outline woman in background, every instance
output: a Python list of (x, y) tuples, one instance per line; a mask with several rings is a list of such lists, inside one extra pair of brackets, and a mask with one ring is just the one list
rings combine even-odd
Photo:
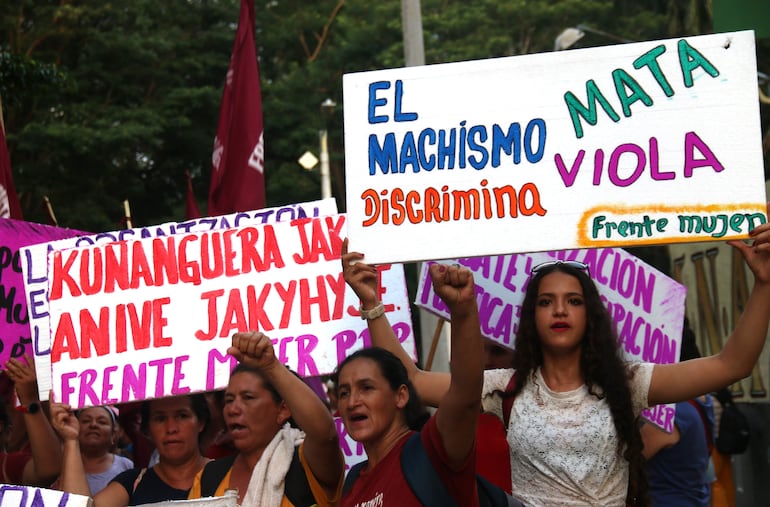
[(150, 468), (134, 468), (120, 473), (99, 493), (91, 495), (84, 468), (79, 439), (80, 431), (79, 422), (69, 405), (51, 402), (51, 418), (54, 427), (64, 442), (64, 464), (60, 481), (62, 490), (75, 494), (93, 496), (95, 507), (124, 507), (164, 501), (186, 499), (195, 476), (207, 461), (200, 451), (200, 436), (209, 421), (208, 405), (203, 394), (188, 395), (148, 400), (142, 403), (142, 429), (148, 433), (159, 454), (159, 462)]
[(106, 487), (109, 482), (120, 473), (133, 468), (133, 462), (129, 459), (113, 453), (117, 434), (117, 422), (115, 413), (111, 407), (105, 406), (84, 408), (78, 412), (79, 434), (79, 441), (84, 469), (91, 494), (94, 495)]

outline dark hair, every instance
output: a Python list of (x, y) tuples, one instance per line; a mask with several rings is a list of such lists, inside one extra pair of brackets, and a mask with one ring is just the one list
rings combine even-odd
[(10, 417), (7, 410), (6, 405), (4, 400), (0, 399), (0, 422), (3, 426), (2, 430), (8, 430), (10, 425)]
[(397, 356), (385, 349), (377, 347), (372, 347), (359, 350), (350, 355), (338, 365), (332, 377), (337, 395), (339, 390), (339, 375), (345, 366), (356, 359), (369, 359), (377, 364), (383, 376), (387, 381), (390, 387), (394, 392), (403, 385), (407, 386), (409, 398), (403, 411), (408, 427), (413, 430), (419, 431), (429, 419), (430, 415), (415, 389), (403, 364)]
[(605, 399), (610, 409), (619, 440), (618, 450), (629, 463), (629, 477), (628, 500), (636, 505), (648, 505), (648, 487), (642, 451), (643, 445), (636, 418), (633, 412), (631, 391), (629, 385), (629, 373), (620, 354), (614, 325), (595, 285), (586, 272), (563, 264), (556, 264), (542, 269), (530, 279), (521, 308), (521, 317), (515, 341), (515, 350), (512, 367), (517, 371), (517, 383), (512, 393), (505, 393), (505, 396), (516, 396), (526, 384), (535, 370), (543, 364), (543, 355), (535, 320), (535, 313), (540, 283), (545, 276), (554, 272), (561, 272), (576, 278), (581, 285), (586, 313), (586, 329), (581, 344), (580, 364), (584, 382), (592, 395), (599, 399)]
[(682, 334), (682, 339), (680, 353), (680, 361), (684, 361), (701, 357), (701, 355), (696, 342), (696, 336), (689, 323), (689, 319), (685, 316)]
[[(240, 363), (231, 371), (230, 378), (239, 373), (249, 373), (255, 376), (262, 382), (262, 386), (268, 391), (276, 404), (283, 402), (283, 398), (274, 385), (267, 380), (259, 369), (247, 365), (243, 363)], [(287, 422), (294, 428), (299, 428), (299, 427), (291, 416)], [(293, 375), (304, 382), (301, 376), (289, 368), (287, 368)]]
[[(209, 407), (204, 394), (202, 393), (194, 393), (192, 394), (179, 396), (189, 398), (191, 407), (198, 420), (204, 424), (202, 430), (199, 434), (199, 444), (211, 419)], [(150, 409), (151, 403), (157, 399), (151, 399), (142, 401), (141, 408), (141, 430), (144, 434), (148, 434), (148, 428), (150, 417)]]

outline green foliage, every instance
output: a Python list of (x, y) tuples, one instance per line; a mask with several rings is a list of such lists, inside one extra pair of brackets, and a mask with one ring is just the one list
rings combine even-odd
[[(44, 69), (39, 81), (47, 86), (43, 92), (23, 85), (27, 78), (11, 69), (15, 79), (6, 81), (6, 127), (16, 185), (21, 194), (26, 220), (45, 221), (41, 197), (48, 195), (61, 224), (94, 232), (119, 228), (123, 212), (122, 200), (129, 199), (135, 224), (145, 225), (180, 218), (185, 169), (200, 177), (208, 168), (222, 87), (232, 45), (238, 10), (238, 1), (163, 1), (140, 0), (109, 2), (86, 0), (53, 6), (52, 2), (23, 2), (19, 5), (2, 7), (3, 28), (13, 43), (4, 48), (27, 70)], [(34, 67), (34, 62), (46, 62), (47, 66)]]

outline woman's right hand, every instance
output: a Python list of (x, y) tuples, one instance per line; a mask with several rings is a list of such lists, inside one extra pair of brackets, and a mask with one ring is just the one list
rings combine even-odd
[(363, 262), (364, 255), (358, 252), (348, 252), (348, 239), (343, 240), (341, 260), (343, 273), (345, 281), (354, 291), (365, 308), (370, 309), (379, 304), (378, 285), (378, 275), (376, 267)]
[(50, 401), (50, 418), (52, 427), (64, 441), (71, 440), (77, 440), (79, 437), (79, 421), (69, 405)]

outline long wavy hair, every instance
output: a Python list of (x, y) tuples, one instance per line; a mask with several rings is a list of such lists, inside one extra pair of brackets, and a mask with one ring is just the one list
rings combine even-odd
[(512, 366), (516, 371), (517, 381), (513, 390), (503, 396), (516, 396), (528, 382), (533, 372), (543, 364), (542, 344), (536, 328), (535, 315), (539, 289), (542, 279), (549, 274), (557, 271), (575, 277), (581, 285), (586, 313), (586, 330), (581, 344), (580, 365), (584, 383), (593, 396), (607, 401), (619, 439), (618, 453), (629, 462), (629, 480), (627, 505), (649, 506), (648, 486), (642, 449), (643, 445), (637, 420), (633, 412), (628, 372), (621, 357), (614, 325), (594, 283), (584, 271), (562, 264), (555, 264), (538, 271), (529, 281), (522, 306)]
[(385, 349), (377, 347), (360, 349), (344, 359), (337, 367), (332, 377), (338, 396), (339, 384), (339, 375), (347, 364), (357, 359), (368, 359), (376, 363), (384, 377), (393, 391), (398, 390), (402, 384), (408, 388), (409, 399), (403, 411), (407, 425), (411, 430), (419, 431), (429, 419), (430, 415), (408, 376), (407, 370), (397, 356)]

